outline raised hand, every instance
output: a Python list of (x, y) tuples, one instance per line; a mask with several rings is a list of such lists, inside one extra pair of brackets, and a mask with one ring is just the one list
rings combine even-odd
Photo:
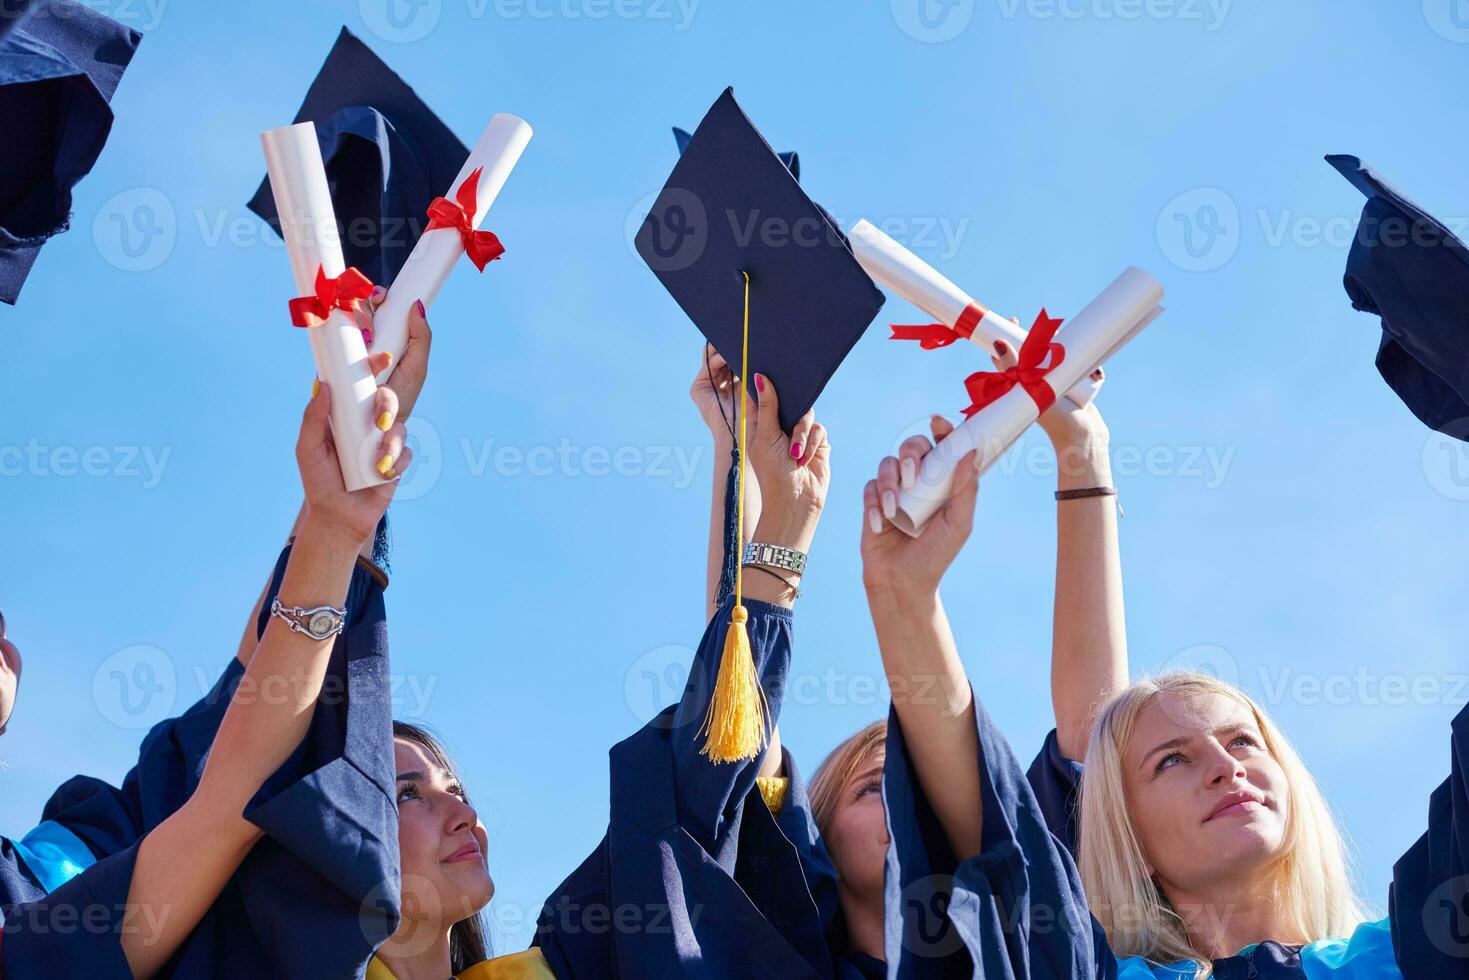
[(930, 420), (933, 442), (922, 436), (911, 437), (901, 445), (898, 457), (887, 456), (880, 462), (876, 478), (868, 481), (864, 489), (864, 521), (861, 542), (864, 584), (869, 591), (881, 590), (915, 594), (932, 594), (972, 530), (978, 487), (975, 465), (978, 453), (972, 451), (958, 465), (952, 495), (927, 523), (916, 538), (910, 537), (891, 524), (901, 489), (913, 486), (924, 457), (953, 430), (953, 425), (937, 415)]
[(338, 534), (358, 546), (370, 537), (392, 498), (396, 485), (395, 479), (410, 463), (413, 451), (404, 444), (406, 430), (402, 421), (394, 421), (383, 435), (379, 449), (379, 471), (391, 479), (388, 483), (351, 492), (345, 488), (330, 427), (330, 396), (327, 384), (318, 383), (304, 414), (296, 448), (296, 457), (306, 499), (303, 525)]
[(3, 735), (14, 707), (22, 665), (20, 652), (16, 646), (7, 639), (5, 617), (0, 613), (0, 735)]
[(756, 387), (760, 397), (758, 410), (750, 415), (747, 434), (747, 455), (760, 487), (762, 510), (756, 537), (762, 542), (807, 550), (825, 503), (830, 481), (830, 449), (825, 428), (809, 412), (798, 421), (789, 437), (780, 427), (778, 394), (769, 378), (756, 374)]

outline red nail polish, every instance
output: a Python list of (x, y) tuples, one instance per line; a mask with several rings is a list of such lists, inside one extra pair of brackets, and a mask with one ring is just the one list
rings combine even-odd
[(426, 319), (426, 310), (421, 300), (415, 300), (415, 306), (420, 316)]
[(763, 393), (765, 389), (764, 379), (762, 375), (757, 374), (755, 379), (757, 390), (758, 392)]
[(993, 345), (995, 350), (998, 355), (1004, 355), (1006, 351), (1007, 347), (1003, 340), (996, 340)]
[(790, 454), (792, 459), (800, 459), (802, 455), (802, 445), (798, 443), (794, 443), (791, 447)]

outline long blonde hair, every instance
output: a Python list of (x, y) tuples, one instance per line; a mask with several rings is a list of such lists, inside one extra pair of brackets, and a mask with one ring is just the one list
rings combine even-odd
[(885, 749), (887, 724), (884, 719), (869, 724), (837, 746), (820, 765), (811, 779), (809, 791), (813, 818), (822, 836), (826, 835), (839, 803), (843, 785), (879, 751)]
[(1283, 734), (1261, 707), (1243, 691), (1207, 675), (1179, 671), (1140, 681), (1116, 696), (1100, 713), (1090, 735), (1081, 790), (1078, 866), (1091, 910), (1105, 929), (1111, 949), (1120, 956), (1139, 956), (1161, 966), (1191, 960), (1198, 964), (1198, 978), (1211, 976), (1211, 958), (1193, 946), (1184, 922), (1154, 882), (1126, 800), (1123, 777), (1123, 756), (1140, 713), (1160, 696), (1225, 695), (1251, 709), (1268, 750), (1283, 771), (1290, 796), (1282, 851), (1277, 870), (1277, 902), (1297, 931), (1310, 940), (1345, 936), (1366, 916), (1350, 880), (1342, 835), (1313, 777)]

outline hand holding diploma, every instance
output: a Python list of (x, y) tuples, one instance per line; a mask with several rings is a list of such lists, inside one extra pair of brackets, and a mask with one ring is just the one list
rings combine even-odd
[(1161, 314), (1162, 286), (1144, 271), (1131, 267), (1063, 327), (1042, 312), (1032, 333), (1020, 347), (1018, 364), (1002, 372), (973, 375), (965, 385), (975, 400), (967, 419), (923, 459), (912, 485), (899, 492), (895, 514), (888, 519), (906, 534), (915, 535), (952, 494), (957, 465), (968, 453), (978, 451), (976, 468), (982, 475), (1055, 400), (1058, 393), (1068, 391)]

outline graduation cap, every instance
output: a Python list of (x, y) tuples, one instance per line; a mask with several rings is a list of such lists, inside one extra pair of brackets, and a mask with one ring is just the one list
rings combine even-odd
[(1376, 359), (1378, 371), (1416, 417), (1435, 430), (1469, 441), (1469, 308), (1469, 250), (1449, 229), (1409, 200), (1353, 155), (1329, 155), (1325, 159), (1368, 198), (1347, 261), (1343, 284), (1355, 309), (1380, 315), (1383, 333)]
[(0, 114), (8, 135), (0, 152), (0, 301), (13, 305), (45, 241), (69, 228), (73, 187), (90, 172), (107, 140), (114, 117), (109, 103), (142, 38), (140, 34), (73, 0), (0, 0)]
[(751, 382), (757, 372), (770, 378), (780, 395), (780, 424), (787, 432), (812, 407), (824, 386), (881, 308), (885, 298), (856, 260), (837, 225), (802, 189), (791, 166), (776, 155), (726, 88), (681, 149), (681, 156), (635, 237), (636, 250), (709, 342), (737, 371), (743, 382), (735, 459), (726, 498), (725, 569), (733, 569), (734, 610), (704, 728), (704, 754), (721, 763), (757, 756), (767, 737), (768, 711), (750, 653), (737, 552), (742, 536), (745, 420)]
[[(453, 180), (470, 152), (419, 96), (360, 40), (344, 27), (293, 121), (315, 123), (347, 266), (356, 266), (375, 283), (392, 282), (427, 225), (427, 207)], [(280, 234), (280, 222), (267, 176), (247, 206)]]
[[(799, 182), (800, 176), (800, 163), (798, 154), (793, 151), (777, 154), (781, 161)], [(673, 127), (673, 132), (679, 153), (683, 153), (692, 138), (688, 132), (677, 127)]]

